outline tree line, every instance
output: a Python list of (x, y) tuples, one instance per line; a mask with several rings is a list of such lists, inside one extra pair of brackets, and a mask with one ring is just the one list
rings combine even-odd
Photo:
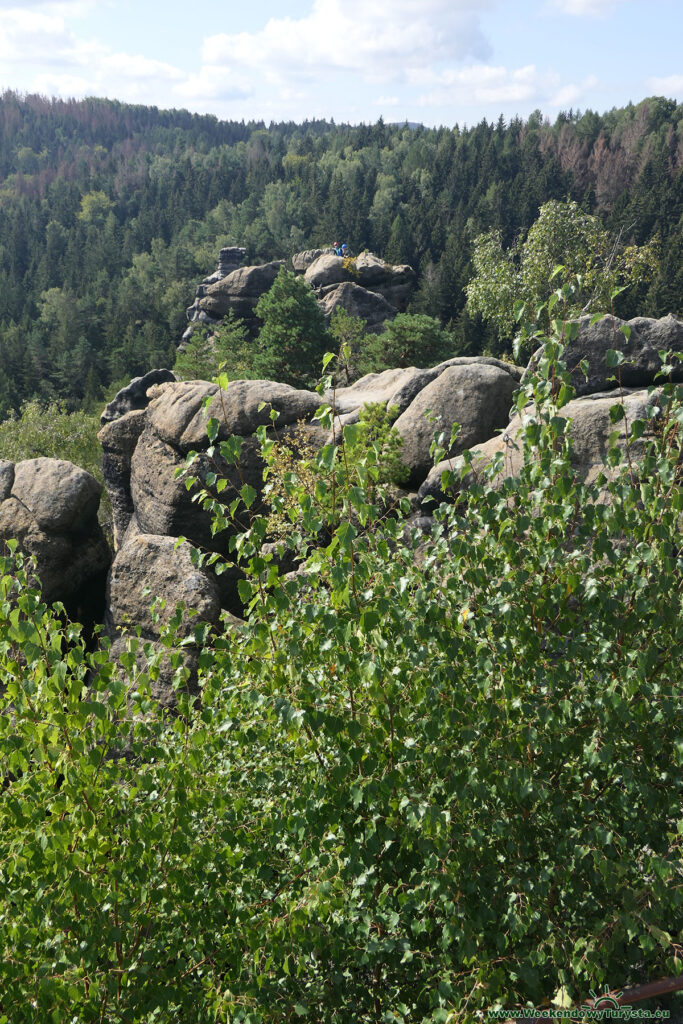
[(433, 316), (450, 329), (460, 352), (499, 351), (497, 331), (465, 308), (466, 288), (473, 275), (474, 240), (483, 232), (496, 231), (507, 250), (531, 227), (545, 201), (571, 199), (613, 234), (621, 230), (627, 244), (658, 243), (659, 273), (618, 297), (621, 315), (677, 313), (683, 308), (683, 105), (655, 97), (606, 113), (565, 111), (552, 124), (537, 111), (528, 118), (435, 129), (384, 124), (352, 126), (320, 121), (302, 123), (220, 122), (216, 118), (96, 99), (61, 101), (6, 92), (0, 98), (0, 419), (31, 399), (62, 400), (68, 409), (93, 408), (121, 382), (156, 365), (171, 365), (197, 281), (213, 270), (221, 245), (245, 244), (248, 262), (286, 258), (299, 249), (327, 244), (342, 235), (355, 252), (368, 248), (394, 263), (408, 262), (420, 272), (410, 312)]

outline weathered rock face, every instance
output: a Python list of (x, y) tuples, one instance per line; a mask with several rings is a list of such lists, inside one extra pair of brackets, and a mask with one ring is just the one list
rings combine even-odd
[[(606, 317), (591, 326), (589, 316), (580, 317), (577, 337), (566, 345), (564, 358), (572, 376), (572, 383), (578, 397), (618, 387), (617, 372), (622, 386), (628, 388), (647, 386), (653, 382), (662, 365), (659, 355), (660, 351), (683, 352), (683, 322), (671, 315), (658, 319), (638, 317), (627, 322), (613, 317)], [(609, 349), (622, 351), (627, 359), (619, 368), (607, 367), (606, 354)], [(677, 363), (672, 380), (683, 381), (683, 363)], [(588, 378), (584, 376), (578, 365), (584, 359), (589, 363)], [(625, 326), (631, 331), (628, 339), (621, 329)]]
[[(142, 635), (147, 638), (157, 639), (174, 614), (176, 606), (181, 601), (197, 615), (185, 613), (177, 630), (180, 637), (192, 636), (195, 622), (200, 621), (217, 624), (221, 612), (219, 591), (215, 577), (209, 572), (196, 567), (192, 562), (189, 543), (177, 544), (175, 537), (133, 532), (129, 532), (113, 563), (107, 587), (107, 611), (108, 623), (113, 630), (140, 627)], [(155, 597), (166, 604), (157, 604), (158, 618), (153, 617), (150, 605)]]
[(331, 247), (327, 249), (315, 249), (307, 250), (297, 253), (292, 256), (292, 263), (293, 269), (296, 274), (304, 274), (310, 265), (318, 259), (323, 254), (335, 255), (334, 251)]
[(275, 261), (264, 265), (237, 268), (217, 282), (208, 286), (204, 297), (199, 299), (199, 308), (215, 320), (219, 320), (231, 311), (237, 316), (243, 318), (252, 332), (257, 328), (258, 322), (254, 310), (260, 297), (270, 290), (285, 261)]
[(450, 454), (457, 454), (491, 437), (495, 430), (508, 422), (513, 393), (518, 386), (518, 381), (512, 373), (494, 366), (475, 364), (448, 366), (433, 380), (424, 386), (394, 424), (403, 439), (403, 460), (410, 472), (409, 483), (418, 487), (432, 468), (430, 448), (434, 435), (444, 431), (448, 440), (453, 422), (461, 424), (461, 432)]
[(207, 288), (216, 283), (240, 267), (246, 255), (246, 249), (242, 247), (225, 247), (220, 250), (217, 270), (202, 281), (197, 288), (193, 304), (187, 308), (186, 313), (190, 325), (183, 334), (182, 341), (188, 340), (192, 333), (195, 325), (199, 323), (209, 324), (219, 322), (201, 309), (200, 301), (206, 294)]
[(307, 266), (304, 278), (318, 294), (320, 306), (328, 319), (336, 307), (341, 306), (351, 314), (365, 320), (370, 331), (379, 331), (384, 323), (405, 309), (406, 303), (415, 285), (416, 276), (412, 268), (406, 265), (396, 266), (387, 263), (371, 253), (363, 253), (353, 259), (351, 269), (348, 262), (332, 253), (324, 253)]
[[(617, 400), (614, 392), (604, 392), (572, 400), (561, 411), (561, 416), (570, 420), (569, 435), (572, 441), (572, 464), (583, 480), (591, 484), (603, 471), (609, 479), (604, 460), (608, 449), (610, 434), (617, 428), (620, 432), (617, 443), (623, 450), (625, 446), (624, 421), (615, 427), (610, 418), (610, 409)], [(500, 485), (504, 478), (518, 476), (522, 462), (520, 433), (526, 420), (526, 415), (513, 417), (504, 433), (472, 448), (474, 470), (479, 471), (501, 452), (505, 458), (503, 473), (494, 479), (493, 486)], [(645, 446), (654, 436), (655, 421), (647, 416), (647, 407), (656, 402), (647, 390), (631, 389), (617, 399), (624, 405), (626, 421), (630, 423), (637, 417), (647, 422), (647, 429), (641, 438), (630, 443), (631, 456), (635, 461), (641, 458)], [(472, 477), (468, 475), (455, 493), (444, 493), (440, 487), (443, 471), (460, 467), (459, 459), (442, 461), (431, 470), (418, 491), (418, 498), (426, 509), (433, 508), (433, 501), (456, 501), (459, 492), (469, 487)]]
[(352, 316), (365, 320), (368, 333), (378, 333), (382, 331), (386, 322), (396, 317), (397, 310), (380, 294), (363, 288), (354, 282), (347, 281), (334, 286), (324, 292), (323, 296), (319, 300), (319, 304), (328, 322), (336, 308), (342, 307)]
[[(311, 249), (292, 255), (292, 266), (296, 274), (302, 275), (315, 292), (322, 309), (328, 319), (338, 305), (367, 322), (369, 332), (379, 332), (386, 321), (403, 311), (415, 285), (416, 276), (411, 266), (392, 266), (371, 253), (362, 253), (350, 262), (336, 255), (332, 249)], [(270, 290), (284, 261), (245, 267), (239, 265), (246, 254), (246, 249), (234, 247), (222, 251), (218, 270), (199, 284), (193, 304), (186, 311), (190, 323), (181, 340), (181, 344), (188, 340), (197, 325), (217, 326), (230, 311), (243, 319), (252, 337), (256, 337), (261, 325), (255, 314), (255, 307), (260, 297)]]
[(129, 412), (146, 408), (149, 403), (148, 390), (155, 385), (167, 382), (173, 382), (177, 379), (171, 370), (165, 368), (152, 370), (143, 376), (135, 378), (124, 388), (119, 391), (115, 397), (105, 408), (100, 418), (101, 425), (117, 419)]
[[(102, 431), (108, 485), (118, 515), (116, 560), (112, 569), (110, 621), (112, 630), (124, 628), (126, 619), (142, 626), (152, 643), (157, 640), (146, 611), (151, 596), (143, 594), (142, 577), (155, 579), (154, 586), (172, 608), (179, 599), (198, 609), (206, 621), (214, 622), (221, 609), (241, 613), (237, 587), (241, 573), (235, 568), (218, 577), (203, 569), (211, 583), (196, 582), (196, 567), (175, 565), (174, 539), (182, 536), (205, 549), (228, 553), (230, 531), (212, 535), (210, 514), (199, 507), (177, 473), (192, 450), (196, 453), (192, 470), (202, 480), (212, 471), (229, 480), (221, 498), (228, 504), (247, 482), (257, 494), (252, 510), (262, 511), (263, 470), (256, 430), (265, 425), (272, 438), (270, 410), (277, 411), (277, 437), (291, 441), (301, 428), (305, 443), (318, 449), (330, 436), (314, 423), (320, 396), (271, 381), (234, 381), (222, 392), (215, 383), (193, 381), (156, 384), (146, 390), (147, 409), (130, 412), (106, 425)], [(461, 423), (461, 433), (451, 455), (455, 461), (466, 447), (472, 449), (480, 466), (502, 451), (506, 457), (506, 474), (520, 471), (515, 438), (522, 421), (508, 417), (523, 370), (489, 357), (454, 357), (430, 368), (386, 369), (324, 396), (335, 405), (336, 429), (358, 418), (364, 405), (372, 402), (398, 406), (400, 414), (395, 424), (404, 441), (404, 459), (410, 470), (410, 484), (419, 490), (419, 499), (441, 498), (441, 473), (449, 463), (431, 469), (429, 448), (434, 434), (443, 431), (448, 438), (453, 421)], [(575, 465), (589, 482), (601, 471), (612, 425), (608, 410), (615, 401), (614, 393), (576, 397), (561, 413), (570, 418)], [(216, 454), (208, 455), (207, 417), (218, 420), (218, 440), (241, 438), (240, 469), (224, 464)], [(646, 339), (641, 351), (675, 346), (664, 341), (657, 321), (633, 321), (633, 332)], [(649, 398), (645, 390), (628, 391), (624, 400), (628, 420), (644, 417)], [(0, 463), (0, 494), (11, 493), (16, 473), (11, 464)], [(650, 383), (659, 365), (643, 354), (642, 371)], [(676, 339), (679, 322), (667, 317), (664, 325)], [(631, 450), (636, 459), (650, 434), (646, 434)], [(332, 287), (328, 296), (338, 288), (361, 287), (346, 281)], [(327, 267), (330, 257), (323, 253), (309, 268), (322, 259)]]
[(110, 552), (97, 519), (102, 487), (89, 473), (63, 460), (39, 458), (13, 464), (0, 462), (0, 539), (15, 538), (25, 552), (36, 557), (38, 575), (42, 583), (44, 599), (49, 602), (62, 601), (72, 610), (80, 600), (96, 601), (98, 586), (103, 592), (103, 577), (110, 562)]
[(115, 548), (119, 546), (134, 511), (134, 506), (130, 490), (130, 470), (132, 456), (145, 424), (145, 409), (132, 411), (106, 424), (98, 434), (98, 438), (102, 446), (102, 470), (112, 508), (114, 539)]

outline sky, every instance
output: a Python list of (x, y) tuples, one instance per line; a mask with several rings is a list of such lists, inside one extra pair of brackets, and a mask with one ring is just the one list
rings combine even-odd
[(656, 94), (683, 101), (683, 0), (290, 0), (285, 4), (267, 0), (164, 0), (0, 0), (0, 90), (66, 97), (98, 96), (167, 108), (183, 108), (229, 120), (297, 121), (319, 117), (339, 123), (420, 122), (429, 126), (468, 125), (540, 111), (552, 121), (560, 111), (591, 109), (600, 113)]

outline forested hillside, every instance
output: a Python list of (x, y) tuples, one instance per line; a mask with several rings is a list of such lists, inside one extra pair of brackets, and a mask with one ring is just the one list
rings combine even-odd
[(356, 253), (366, 247), (393, 262), (410, 262), (421, 274), (411, 310), (437, 316), (454, 331), (460, 351), (476, 353), (491, 345), (494, 334), (463, 311), (474, 236), (493, 227), (501, 230), (506, 245), (531, 226), (545, 200), (571, 198), (636, 244), (659, 237), (661, 268), (655, 281), (620, 296), (620, 315), (680, 313), (683, 308), (683, 106), (658, 97), (605, 114), (566, 112), (552, 125), (539, 114), (505, 123), (434, 129), (376, 125), (226, 123), (209, 116), (130, 106), (107, 100), (63, 101), (5, 93), (0, 99), (0, 419), (32, 397), (64, 399), (68, 407), (93, 406), (113, 384), (156, 365), (171, 364), (197, 280), (214, 269), (219, 247), (228, 244), (246, 245), (248, 262), (286, 257), (298, 250), (344, 238)]

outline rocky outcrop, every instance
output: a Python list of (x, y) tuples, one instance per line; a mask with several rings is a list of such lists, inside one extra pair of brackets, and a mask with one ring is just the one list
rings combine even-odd
[(450, 455), (457, 454), (491, 437), (497, 429), (508, 422), (513, 395), (519, 384), (519, 378), (508, 368), (475, 363), (445, 366), (441, 373), (423, 387), (394, 424), (403, 439), (402, 458), (409, 470), (409, 485), (419, 486), (432, 468), (433, 462), (429, 451), (435, 434), (445, 433), (447, 449), (452, 425), (456, 421), (461, 427), (457, 440), (450, 449)]
[(392, 319), (397, 313), (405, 310), (407, 301), (414, 287), (416, 276), (412, 268), (406, 265), (396, 266), (387, 263), (371, 253), (365, 252), (354, 258), (344, 259), (326, 251), (309, 264), (305, 272), (305, 279), (318, 294), (319, 302), (328, 321), (334, 309), (340, 306), (352, 315), (357, 316), (366, 321), (370, 332), (379, 332), (386, 321)]
[[(652, 417), (647, 410), (658, 402), (646, 389), (632, 389), (621, 394), (618, 399), (624, 406), (627, 418), (615, 426), (610, 417), (610, 410), (617, 400), (614, 392), (602, 392), (572, 400), (561, 411), (561, 416), (569, 420), (569, 436), (572, 442), (571, 462), (581, 479), (590, 484), (603, 472), (608, 480), (611, 472), (605, 463), (610, 435), (617, 429), (616, 443), (623, 451), (626, 447), (625, 423), (631, 423), (637, 418), (646, 422), (646, 429), (641, 438), (629, 442), (630, 457), (636, 462), (641, 458), (646, 444), (654, 438), (658, 413)], [(491, 482), (493, 487), (499, 486), (505, 478), (518, 476), (522, 463), (522, 445), (521, 432), (530, 419), (530, 413), (514, 416), (500, 435), (472, 448), (472, 471), (460, 481), (461, 458), (443, 460), (431, 470), (418, 490), (418, 498), (425, 510), (434, 509), (434, 504), (442, 501), (457, 502), (460, 494), (469, 487), (479, 473), (499, 454), (503, 455), (503, 470)], [(447, 470), (456, 470), (457, 487), (445, 491), (442, 487), (442, 475)]]
[[(571, 382), (578, 397), (622, 386), (626, 388), (641, 388), (653, 383), (662, 365), (659, 353), (663, 351), (683, 352), (683, 321), (671, 315), (658, 319), (639, 317), (626, 321), (608, 315), (593, 325), (589, 316), (579, 318), (577, 336), (566, 344), (564, 359), (572, 375)], [(610, 349), (623, 352), (626, 361), (618, 367), (607, 365), (607, 353)], [(683, 362), (678, 362), (672, 376), (673, 381), (683, 381)], [(588, 364), (588, 373), (586, 378), (580, 366), (582, 359)], [(530, 362), (530, 368), (538, 356), (537, 352)]]
[[(370, 332), (379, 332), (387, 321), (406, 309), (406, 305), (415, 285), (416, 277), (414, 270), (408, 265), (394, 266), (367, 251), (354, 258), (343, 258), (336, 255), (332, 248), (305, 250), (293, 255), (291, 261), (295, 273), (303, 276), (316, 293), (320, 305), (328, 321), (336, 307), (341, 307), (351, 314), (365, 320)], [(244, 320), (251, 336), (255, 337), (261, 327), (254, 311), (259, 298), (271, 288), (280, 269), (286, 262), (281, 260), (261, 265), (241, 266), (247, 250), (240, 248), (222, 249), (217, 272), (203, 280), (197, 288), (194, 302), (187, 310), (189, 325), (181, 340), (181, 345), (188, 340), (197, 325), (216, 326), (231, 312)]]
[(263, 265), (243, 267), (236, 269), (215, 283), (208, 286), (204, 296), (199, 299), (199, 309), (216, 322), (231, 312), (244, 320), (246, 325), (253, 335), (258, 329), (259, 323), (255, 313), (255, 308), (261, 296), (270, 290), (285, 261), (274, 261)]
[(206, 294), (207, 288), (216, 283), (240, 267), (246, 255), (246, 249), (242, 247), (225, 247), (220, 250), (217, 270), (203, 280), (197, 287), (193, 304), (187, 308), (186, 313), (189, 325), (182, 337), (182, 341), (188, 340), (197, 324), (211, 324), (219, 322), (212, 317), (201, 308), (200, 301)]
[(335, 255), (334, 249), (330, 247), (325, 249), (315, 249), (307, 250), (297, 253), (292, 256), (292, 266), (295, 274), (304, 274), (310, 265), (316, 261), (321, 255), (326, 254)]
[(381, 333), (385, 324), (396, 316), (397, 310), (380, 294), (365, 289), (353, 282), (343, 282), (324, 292), (319, 300), (319, 305), (323, 312), (328, 324), (335, 309), (341, 307), (352, 316), (357, 317), (365, 321), (368, 333)]
[(176, 377), (172, 371), (165, 368), (151, 370), (143, 376), (132, 379), (130, 383), (119, 391), (111, 402), (106, 406), (101, 415), (100, 420), (102, 425), (117, 419), (129, 412), (146, 408), (149, 402), (148, 390), (157, 384), (175, 381)]
[[(221, 611), (219, 589), (214, 574), (193, 565), (189, 543), (178, 543), (175, 537), (130, 531), (118, 551), (110, 573), (107, 588), (107, 624), (112, 632), (139, 627), (144, 638), (157, 639), (174, 614), (177, 604), (181, 602), (187, 607), (178, 626), (178, 637), (192, 637), (197, 622), (218, 623)], [(154, 598), (157, 602), (152, 610)]]
[(80, 606), (86, 606), (81, 621), (97, 609), (98, 593), (103, 593), (104, 576), (111, 560), (109, 549), (97, 518), (102, 487), (90, 474), (69, 462), (50, 458), (37, 458), (13, 464), (6, 461), (0, 462), (0, 541), (15, 538), (24, 552), (35, 557), (44, 599), (49, 602), (62, 601), (72, 613)]

